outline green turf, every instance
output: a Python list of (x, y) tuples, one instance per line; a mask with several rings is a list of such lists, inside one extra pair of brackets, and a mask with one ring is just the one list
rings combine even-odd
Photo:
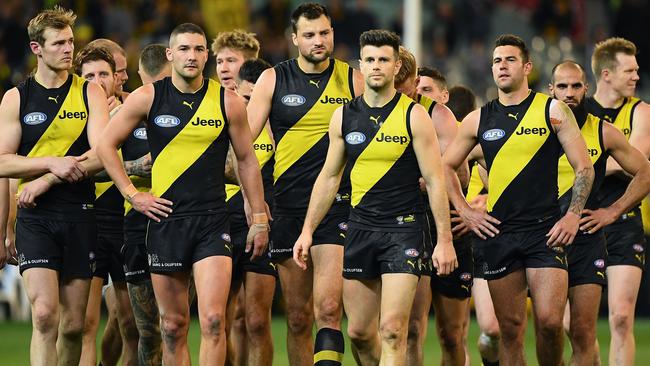
[[(25, 323), (0, 323), (0, 366), (28, 365), (29, 345), (31, 326)], [(650, 319), (638, 319), (635, 324), (635, 332), (637, 344), (637, 358), (635, 364), (640, 365), (650, 364)], [(286, 339), (285, 322), (283, 318), (278, 317), (273, 319), (273, 338), (275, 346), (275, 353), (273, 365), (288, 365), (285, 345)], [(440, 350), (434, 332), (432, 321), (429, 326), (429, 335), (426, 340), (425, 349), (426, 364), (431, 365), (439, 364)], [(199, 342), (198, 323), (196, 319), (191, 324), (189, 340), (193, 364), (198, 365), (198, 352)], [(605, 320), (600, 320), (598, 326), (598, 337), (601, 347), (603, 360), (607, 359), (609, 346), (609, 335), (608, 326)], [(469, 337), (470, 349), (473, 365), (480, 365), (478, 353), (475, 344), (478, 334), (478, 328), (475, 321), (472, 321)], [(530, 365), (538, 364), (535, 360), (534, 340), (532, 334), (532, 324), (529, 325), (526, 337), (526, 352), (528, 361)], [(355, 365), (349, 351), (350, 347), (349, 341), (346, 337), (346, 352), (343, 365)], [(570, 349), (567, 343), (565, 354), (568, 360)]]

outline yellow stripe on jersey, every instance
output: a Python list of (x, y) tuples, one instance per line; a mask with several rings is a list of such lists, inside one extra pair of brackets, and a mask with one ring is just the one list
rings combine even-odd
[(467, 192), (466, 199), (470, 203), (474, 198), (480, 194), (484, 187), (483, 183), (481, 179), (478, 171), (479, 167), (478, 163), (475, 163), (471, 169), (470, 179)]
[[(403, 94), (402, 94), (399, 101), (388, 116), (371, 141), (364, 149), (356, 160), (351, 170), (350, 176), (352, 188), (351, 206), (356, 207), (361, 201), (367, 192), (371, 190), (376, 183), (385, 175), (402, 155), (410, 144), (411, 140), (407, 128), (407, 111), (412, 100)], [(376, 141), (382, 134), (386, 136), (397, 136), (406, 138), (405, 143), (387, 143)]]
[(156, 196), (161, 197), (184, 172), (193, 165), (215, 140), (220, 136), (224, 129), (224, 122), (212, 129), (190, 123), (197, 118), (226, 121), (220, 106), (220, 92), (221, 86), (213, 80), (209, 80), (208, 88), (204, 97), (196, 112), (181, 131), (162, 149), (152, 166), (152, 187), (151, 192)]
[(425, 109), (430, 116), (435, 103), (435, 101), (434, 100), (426, 96), (419, 94), (418, 95), (418, 103), (422, 105)]
[[(83, 87), (86, 81), (76, 75), (73, 74), (72, 83), (66, 97), (56, 115), (51, 123), (27, 155), (27, 157), (43, 157), (48, 156), (63, 157), (83, 132), (87, 122), (88, 112), (84, 100), (83, 91)], [(30, 180), (20, 178), (18, 191), (22, 191), (22, 186)]]
[[(96, 182), (95, 185), (95, 194), (96, 200), (98, 199), (115, 184), (112, 180), (107, 182)], [(118, 151), (118, 155), (120, 158), (121, 161), (122, 159), (122, 153), (120, 148)]]
[[(261, 170), (265, 165), (272, 157), (274, 153), (273, 148), (273, 141), (267, 128), (265, 127), (262, 132), (254, 142), (253, 144), (256, 157), (260, 166)], [(236, 194), (240, 191), (239, 185), (229, 184), (225, 184), (226, 196), (226, 201), (228, 201)]]
[(541, 93), (537, 93), (526, 113), (512, 134), (497, 153), (491, 165), (488, 177), (489, 192), (487, 206), (490, 213), (504, 191), (528, 164), (549, 137), (552, 131), (548, 131), (545, 135), (533, 134), (535, 133), (517, 135), (516, 132), (522, 128), (540, 128), (549, 129), (546, 118), (538, 118), (545, 115), (545, 108), (549, 97)]
[[(616, 119), (612, 123), (623, 132), (627, 139), (629, 140), (631, 134), (632, 124), (631, 125), (632, 117), (632, 113), (635, 105), (636, 105), (640, 102), (639, 98), (632, 97), (625, 100), (626, 101), (617, 115)], [(604, 116), (605, 120), (611, 120), (610, 116)]]
[(646, 234), (646, 235), (650, 235), (650, 196), (647, 196), (642, 202), (641, 207), (641, 211), (643, 223), (644, 230)]
[[(586, 143), (589, 156), (593, 166), (603, 153), (601, 145), (599, 130), (599, 118), (591, 114), (587, 114), (587, 120), (581, 129), (581, 133)], [(566, 155), (565, 154), (560, 157), (558, 165), (558, 179), (559, 197), (561, 197), (573, 187), (575, 176), (573, 168), (570, 164)]]
[(320, 361), (329, 361), (342, 362), (343, 358), (343, 353), (338, 352), (330, 350), (322, 350), (324, 351), (320, 351), (314, 355), (314, 364), (315, 364)]
[(327, 84), (322, 93), (309, 111), (285, 133), (277, 144), (275, 157), (274, 176), (274, 182), (278, 180), (281, 176), (322, 138), (328, 131), (330, 119), (334, 111), (340, 105), (332, 103), (320, 103), (319, 100), (325, 95), (336, 98), (347, 98), (351, 100), (352, 96), (348, 86), (348, 81), (350, 69), (349, 65), (335, 59), (334, 69)]

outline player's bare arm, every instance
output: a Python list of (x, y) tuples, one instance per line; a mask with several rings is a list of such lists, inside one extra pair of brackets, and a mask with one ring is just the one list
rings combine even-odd
[(633, 177), (626, 190), (620, 198), (608, 207), (602, 208), (595, 210), (583, 210), (584, 217), (580, 221), (580, 229), (592, 233), (616, 221), (616, 219), (640, 202), (650, 191), (650, 163), (643, 154), (629, 143), (623, 133), (614, 126), (605, 122), (603, 125), (603, 137), (605, 149), (609, 151), (611, 157), (623, 170), (627, 174)]
[(309, 249), (312, 243), (312, 235), (330, 208), (333, 202), (339, 187), (346, 161), (345, 147), (342, 135), (342, 106), (335, 110), (330, 121), (329, 128), (329, 137), (330, 141), (326, 159), (322, 169), (317, 178), (314, 184), (305, 220), (301, 234), (294, 246), (293, 251), (293, 258), (297, 265), (303, 269), (307, 269), (307, 264)]
[(579, 226), (579, 221), (585, 204), (589, 196), (595, 175), (592, 163), (587, 153), (587, 147), (572, 111), (564, 102), (555, 99), (551, 101), (550, 114), (551, 124), (557, 135), (560, 143), (575, 173), (571, 202), (567, 212), (551, 229), (547, 234), (548, 239), (547, 244), (550, 246), (567, 245), (573, 242)]
[[(642, 102), (635, 108), (632, 122), (633, 128), (630, 135), (629, 144), (638, 149), (646, 159), (650, 159), (650, 105), (644, 102)], [(614, 159), (610, 158), (607, 162), (607, 175), (614, 174), (626, 174), (626, 169), (622, 168), (620, 164)]]
[(359, 96), (364, 93), (365, 87), (365, 82), (363, 76), (360, 71), (356, 69), (352, 69), (353, 75), (353, 92), (354, 96)]
[(262, 255), (268, 243), (268, 224), (269, 216), (264, 199), (264, 193), (259, 165), (253, 149), (253, 142), (248, 123), (245, 103), (242, 98), (232, 91), (227, 90), (225, 94), (225, 102), (226, 112), (229, 123), (228, 131), (232, 147), (236, 157), (238, 175), (243, 187), (243, 192), (253, 211), (252, 223), (247, 240), (247, 252), (253, 247), (252, 259)]
[(273, 94), (275, 89), (276, 77), (275, 70), (271, 68), (264, 71), (260, 76), (253, 89), (250, 100), (247, 107), (247, 116), (253, 141), (257, 138), (262, 131), (268, 119), (271, 110)]
[(449, 202), (446, 191), (439, 144), (431, 119), (425, 109), (420, 105), (415, 104), (411, 112), (411, 127), (413, 148), (417, 158), (419, 167), (426, 185), (428, 197), (436, 226), (437, 236), (437, 244), (432, 255), (433, 265), (441, 276), (449, 274), (458, 266), (455, 250), (453, 246), (450, 221)]
[(152, 195), (147, 192), (139, 192), (132, 183), (127, 174), (117, 151), (118, 147), (125, 141), (130, 133), (136, 128), (140, 121), (145, 120), (154, 98), (154, 88), (152, 84), (147, 84), (134, 91), (123, 105), (119, 113), (112, 118), (101, 137), (97, 149), (97, 154), (104, 167), (124, 197), (132, 204), (133, 208), (155, 221), (159, 222), (161, 217), (167, 217), (172, 211), (171, 207), (172, 202)]
[[(436, 103), (431, 113), (431, 117), (435, 129), (439, 144), (441, 153), (444, 153), (449, 145), (454, 139), (458, 131), (458, 126), (456, 118), (448, 107), (440, 103)], [(470, 172), (468, 164), (461, 164), (456, 171), (462, 187), (467, 187), (469, 183)]]
[(487, 239), (486, 235), (493, 237), (500, 231), (494, 226), (500, 224), (500, 221), (484, 212), (476, 210), (469, 206), (463, 195), (460, 182), (455, 172), (461, 164), (465, 163), (467, 157), (477, 144), (477, 133), (480, 116), (480, 108), (472, 112), (465, 117), (455, 138), (443, 155), (443, 166), (449, 198), (459, 215), (470, 229), (478, 236), (483, 239)]

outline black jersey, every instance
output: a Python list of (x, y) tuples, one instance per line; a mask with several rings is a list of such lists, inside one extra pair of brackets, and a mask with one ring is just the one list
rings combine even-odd
[[(71, 73), (67, 80), (61, 87), (48, 89), (39, 84), (32, 76), (17, 87), (20, 95), (20, 112), (21, 139), (17, 154), (29, 157), (64, 156), (80, 156), (87, 152), (90, 148), (87, 136), (88, 103), (87, 94), (87, 81)], [(93, 180), (87, 179), (76, 183), (64, 183), (55, 185), (35, 200), (37, 207), (28, 209), (18, 208), (18, 216), (76, 221), (94, 220), (93, 204), (95, 199)], [(19, 191), (32, 179), (21, 179), (19, 183)]]

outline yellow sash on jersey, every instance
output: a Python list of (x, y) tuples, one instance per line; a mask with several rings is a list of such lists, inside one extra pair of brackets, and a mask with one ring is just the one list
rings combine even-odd
[[(599, 125), (600, 127), (600, 119), (592, 114), (587, 114), (587, 120), (581, 129), (581, 133), (586, 143), (588, 151), (592, 164), (595, 164), (596, 162), (603, 153), (600, 138)], [(561, 197), (573, 187), (575, 177), (575, 173), (567, 158), (566, 153), (560, 157), (558, 165), (558, 179), (559, 197)]]
[[(264, 149), (258, 148), (264, 146), (273, 146), (273, 141), (268, 131), (265, 127), (253, 144), (256, 157), (259, 163), (261, 170), (266, 163), (270, 160), (274, 152), (273, 148), (269, 149)], [(225, 184), (226, 194), (226, 201), (228, 201), (236, 194), (240, 191), (239, 185), (229, 184)]]

